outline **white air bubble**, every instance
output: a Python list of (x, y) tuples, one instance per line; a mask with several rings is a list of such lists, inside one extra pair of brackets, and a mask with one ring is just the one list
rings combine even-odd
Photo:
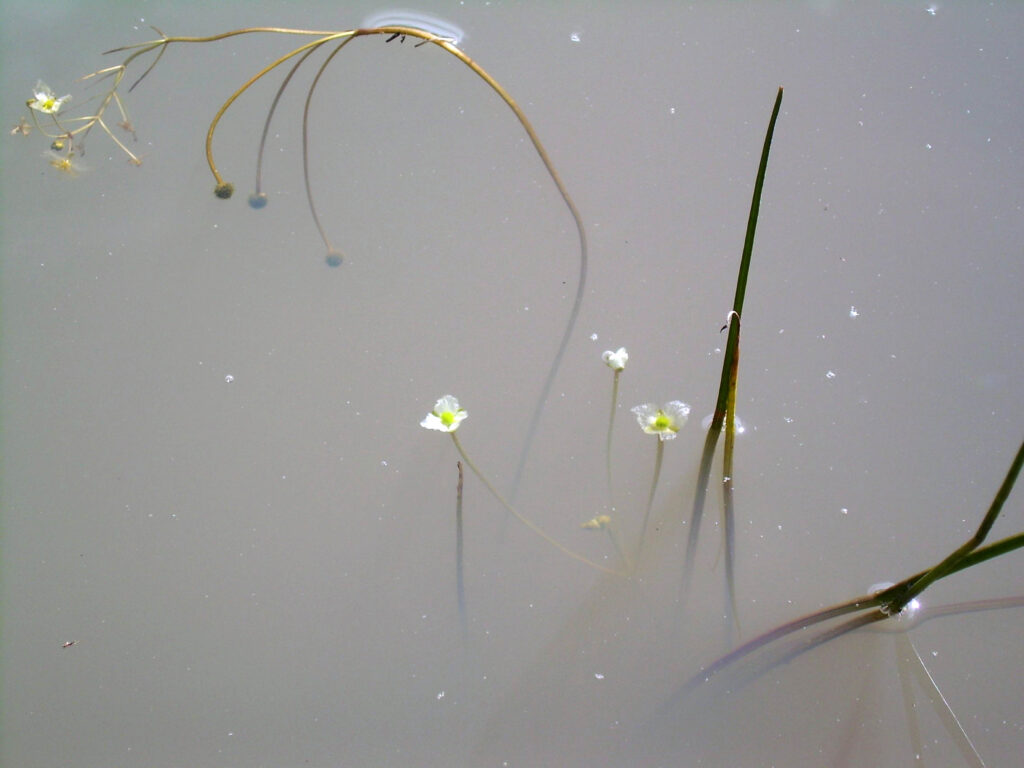
[(407, 27), (423, 31), (457, 45), (465, 39), (465, 34), (463, 30), (450, 22), (434, 16), (416, 11), (401, 9), (384, 11), (367, 17), (362, 23), (362, 28), (397, 27)]

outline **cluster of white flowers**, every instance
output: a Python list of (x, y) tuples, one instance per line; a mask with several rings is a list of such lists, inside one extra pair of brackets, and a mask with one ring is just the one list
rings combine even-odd
[[(682, 401), (674, 400), (659, 407), (656, 403), (648, 403), (636, 406), (630, 410), (636, 415), (638, 423), (645, 433), (657, 435), (661, 441), (674, 439), (679, 430), (686, 424), (691, 407)], [(467, 411), (461, 407), (457, 398), (451, 395), (445, 395), (436, 401), (435, 407), (421, 422), (421, 427), (448, 433), (454, 432), (468, 415)], [(603, 362), (616, 372), (623, 371), (628, 360), (628, 353), (624, 346), (615, 351), (607, 350), (602, 355)]]

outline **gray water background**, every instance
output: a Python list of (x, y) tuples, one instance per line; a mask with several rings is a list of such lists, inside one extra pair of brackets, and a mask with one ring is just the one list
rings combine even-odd
[[(636, 535), (655, 452), (626, 410), (637, 402), (686, 399), (692, 421), (666, 449), (654, 544), (638, 580), (609, 581), (563, 556), (511, 520), (473, 477), (466, 480), (468, 645), (463, 648), (453, 593), (455, 453), (445, 437), (417, 426), (440, 394), (455, 393), (471, 414), (458, 433), (476, 461), (507, 488), (536, 398), (571, 305), (576, 269), (575, 228), (511, 112), (462, 65), (434, 48), (357, 39), (329, 69), (313, 107), (313, 179), (321, 212), (347, 262), (330, 271), (304, 202), (299, 129), (304, 87), (297, 82), (278, 108), (266, 159), (267, 209), (247, 207), (259, 131), (276, 84), (262, 84), (234, 106), (217, 132), (217, 161), (240, 192), (230, 203), (214, 199), (202, 147), (210, 117), (236, 86), (295, 42), (265, 36), (172, 50), (127, 100), (145, 163), (134, 169), (103, 134), (89, 136), (83, 176), (67, 180), (47, 165), (41, 138), (2, 135), (2, 766), (906, 764), (913, 760), (890, 637), (864, 632), (813, 652), (714, 702), (698, 717), (665, 706), (682, 681), (726, 650), (717, 505), (708, 505), (691, 599), (677, 602), (686, 510), (717, 379), (754, 173), (777, 86), (786, 88), (768, 172), (745, 311), (738, 411), (749, 427), (737, 447), (737, 586), (744, 637), (931, 565), (973, 533), (1021, 439), (1021, 341), (1024, 7), (1011, 3), (714, 4), (466, 3), (422, 3), (467, 32), (461, 46), (511, 92), (532, 120), (584, 216), (592, 252), (584, 309), (547, 407), (518, 499), (521, 508), (574, 548), (615, 563), (608, 542), (578, 525), (606, 507), (603, 448), (611, 382), (601, 350), (628, 346), (614, 456), (621, 524)], [(169, 34), (208, 34), (258, 24), (328, 29), (353, 27), (381, 6), (357, 3), (7, 2), (2, 5), (2, 120), (13, 127), (38, 77), (85, 102), (80, 76), (115, 62), (100, 51), (152, 38), (151, 23)], [(909, 635), (988, 764), (1011, 765), (1022, 748), (1020, 609), (934, 620)], [(939, 583), (924, 596), (927, 605), (1023, 593), (1019, 554)], [(952, 740), (922, 701), (927, 764), (960, 765)], [(1022, 529), (1018, 492), (991, 537)]]

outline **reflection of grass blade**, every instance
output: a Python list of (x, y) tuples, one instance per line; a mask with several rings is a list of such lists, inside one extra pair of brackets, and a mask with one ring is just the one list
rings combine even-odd
[(986, 547), (978, 547), (999, 514), (1006, 499), (1009, 495), (1024, 463), (1024, 443), (1022, 443), (997, 493), (976, 534), (966, 543), (936, 566), (916, 574), (881, 592), (864, 596), (783, 624), (755, 638), (717, 660), (684, 684), (677, 698), (696, 688), (715, 674), (787, 635), (843, 615), (873, 608), (880, 608), (867, 615), (877, 620), (894, 613), (893, 607), (898, 605), (900, 610), (927, 586), (937, 580), (1024, 546), (1024, 533), (1019, 533), (996, 542)]
[[(813, 625), (876, 606), (876, 597), (867, 597), (841, 604), (817, 613), (802, 617), (775, 628), (746, 643), (712, 663), (686, 681), (671, 701), (676, 704), (711, 681), (716, 676), (754, 654), (763, 652), (762, 658), (754, 663), (736, 678), (730, 676), (727, 687), (733, 692), (749, 682), (813, 649), (862, 626), (890, 618), (879, 610), (873, 610), (847, 620), (839, 625), (822, 629), (802, 641), (797, 640), (774, 649), (773, 643)], [(992, 610), (1024, 607), (1024, 595), (1003, 598), (966, 602), (920, 609), (916, 615), (915, 626), (935, 618)]]
[[(956, 744), (966, 763), (971, 766), (984, 768), (984, 762), (979, 754), (929, 672), (914, 644), (905, 633), (899, 633), (894, 639), (896, 644), (898, 667), (908, 713), (908, 723), (911, 729), (911, 737), (915, 750), (915, 754), (922, 754), (920, 735), (914, 713), (915, 702), (911, 691), (910, 703), (906, 699), (911, 673), (928, 698), (946, 731)], [(910, 668), (904, 673), (904, 665)]]
[[(713, 456), (719, 434), (725, 418), (731, 378), (735, 380), (740, 326), (739, 322), (730, 322), (728, 338), (717, 400), (701, 460), (693, 508), (690, 521), (690, 529), (685, 561), (683, 584), (685, 593), (690, 579)], [(778, 91), (766, 134), (754, 188), (732, 310), (737, 320), (741, 317), (751, 258), (761, 197), (771, 143), (784, 89), (780, 87)]]
[(901, 634), (896, 637), (893, 646), (905, 715), (912, 752), (918, 760), (922, 759), (924, 752), (917, 712), (918, 707), (911, 676), (913, 671), (909, 669), (909, 649), (910, 643), (905, 634)]
[(686, 553), (684, 559), (683, 595), (686, 595), (692, 575), (701, 522), (703, 514), (709, 479), (719, 432), (712, 427), (708, 430), (700, 463), (693, 506), (689, 523), (689, 530)]

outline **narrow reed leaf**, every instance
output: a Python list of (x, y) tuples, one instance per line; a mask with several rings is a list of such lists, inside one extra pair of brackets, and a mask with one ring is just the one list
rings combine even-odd
[[(739, 373), (735, 369), (738, 350), (740, 322), (729, 322), (729, 331), (716, 405), (705, 443), (700, 464), (694, 501), (690, 519), (690, 527), (684, 565), (684, 572), (682, 588), (685, 596), (689, 586), (713, 458), (719, 433), (725, 417), (730, 386), (730, 379)], [(783, 96), (783, 89), (779, 87), (766, 134), (755, 182), (732, 310), (737, 321), (741, 318), (762, 191), (772, 139)]]

